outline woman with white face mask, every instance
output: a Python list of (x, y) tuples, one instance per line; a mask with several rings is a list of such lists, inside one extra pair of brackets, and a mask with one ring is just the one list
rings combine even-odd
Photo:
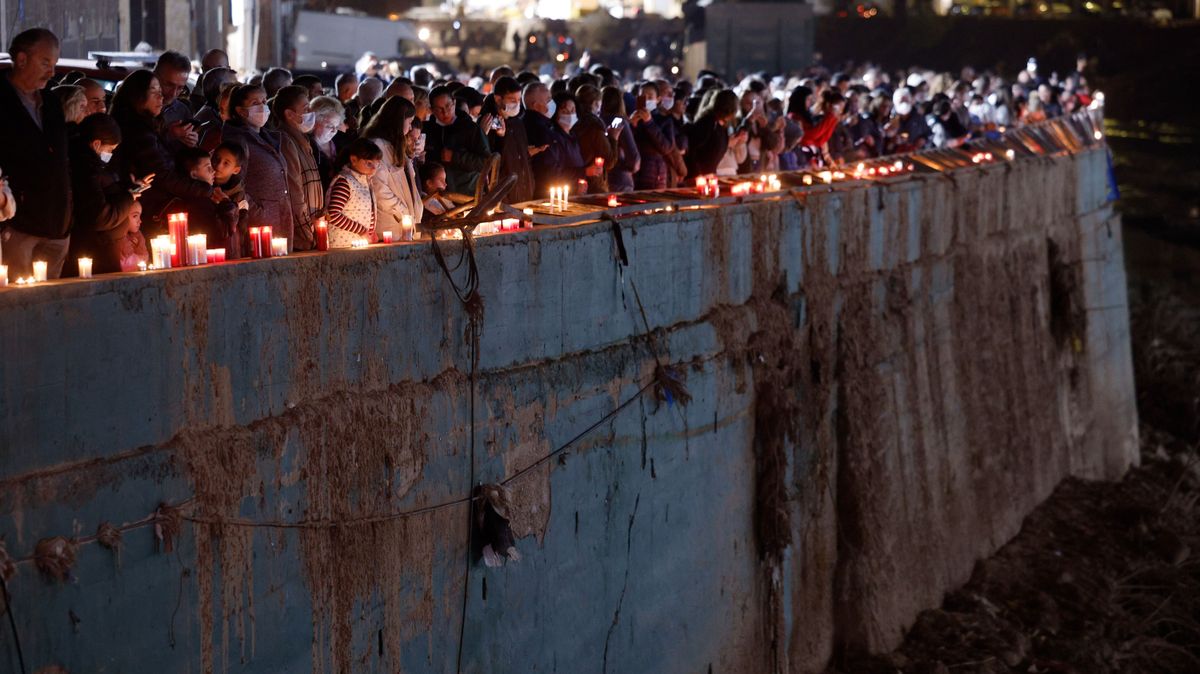
[(345, 125), (345, 108), (337, 98), (330, 96), (319, 96), (310, 100), (310, 109), (315, 115), (315, 122), (311, 136), (323, 188), (327, 191), (336, 172), (334, 167), (340, 152), (349, 142), (349, 137), (341, 131)]
[(578, 194), (586, 191), (586, 187), (581, 187), (579, 181), (585, 178), (584, 164), (579, 142), (574, 130), (578, 123), (577, 104), (575, 96), (563, 91), (552, 98), (550, 102), (553, 112), (550, 116), (551, 123), (540, 137), (547, 148), (533, 157), (533, 164), (537, 196), (548, 195), (551, 187), (567, 186), (572, 194)]
[(281, 139), (280, 149), (285, 161), (290, 202), (293, 221), (294, 249), (299, 250), (310, 250), (315, 248), (315, 221), (324, 213), (324, 188), (311, 138), (311, 134), (316, 124), (316, 113), (311, 110), (308, 91), (304, 86), (290, 85), (280, 89), (273, 100), (273, 117), (279, 128)]
[(122, 141), (121, 131), (115, 119), (105, 113), (98, 113), (84, 118), (78, 126), (71, 147), (71, 179), (73, 206), (72, 213), (73, 219), (68, 253), (64, 267), (64, 276), (76, 276), (78, 257), (87, 257), (93, 259), (93, 274), (121, 272), (119, 243), (129, 229), (129, 214), (137, 195), (132, 189), (127, 177), (123, 179), (109, 161), (114, 150)]
[(571, 129), (571, 133), (578, 141), (589, 193), (603, 193), (609, 191), (607, 176), (607, 170), (615, 165), (617, 158), (617, 140), (623, 127), (613, 127), (605, 123), (600, 117), (601, 93), (599, 89), (589, 83), (577, 88), (576, 92), (575, 109), (578, 120)]
[[(289, 253), (294, 249), (294, 223), (286, 162), (281, 151), (281, 133), (265, 127), (272, 115), (267, 105), (267, 97), (264, 89), (257, 85), (240, 85), (232, 91), (228, 105), (230, 117), (223, 130), (223, 140), (241, 144), (247, 153), (240, 172), (248, 199), (262, 208), (261, 221), (249, 222), (247, 226), (271, 226), (273, 237), (287, 237)], [(248, 232), (240, 232), (241, 237), (247, 236)]]

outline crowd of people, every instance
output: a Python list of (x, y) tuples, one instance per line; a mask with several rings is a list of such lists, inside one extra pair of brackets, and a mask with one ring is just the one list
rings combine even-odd
[(190, 232), (205, 234), (211, 248), (225, 247), (228, 260), (248, 255), (250, 226), (269, 225), (290, 251), (314, 249), (318, 218), (326, 220), (330, 247), (348, 247), (356, 239), (404, 238), (424, 219), (437, 217), (465, 202), (497, 154), (500, 176), (517, 176), (506, 203), (543, 199), (556, 184), (596, 194), (692, 185), (697, 176), (746, 174), (824, 167), (934, 147), (954, 147), (971, 138), (1071, 112), (1092, 102), (1084, 56), (1067, 76), (1042, 75), (1033, 59), (1011, 80), (966, 69), (955, 75), (916, 70), (896, 73), (868, 65), (837, 73), (819, 67), (795, 76), (746, 75), (729, 82), (718, 73), (702, 72), (694, 81), (666, 77), (657, 65), (626, 79), (603, 65), (562, 64), (552, 76), (498, 66), (485, 76), (437, 77), (421, 66), (393, 76), (379, 68), (340, 75), (329, 92), (315, 75), (296, 76), (281, 67), (240, 79), (221, 50), (208, 51), (195, 69), (187, 55), (163, 52), (152, 70), (134, 70), (111, 92), (79, 73), (56, 74), (59, 40), (44, 28), (17, 34), (9, 49), (13, 67), (0, 76), (0, 251), (11, 278), (30, 275), (33, 260), (46, 260), (48, 278), (73, 275), (78, 257), (93, 259), (93, 273), (131, 271), (148, 261), (146, 236), (166, 232), (169, 213), (187, 212)]

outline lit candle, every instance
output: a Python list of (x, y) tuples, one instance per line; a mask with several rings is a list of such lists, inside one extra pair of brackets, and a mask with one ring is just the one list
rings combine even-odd
[(8, 266), (0, 264), (0, 287), (7, 287), (9, 282), (8, 271)]
[(611, 208), (619, 207), (619, 203), (617, 195), (611, 194), (608, 198), (607, 202), (607, 206)]
[(1016, 155), (1015, 156), (1015, 151), (1011, 149), (1007, 149), (1005, 154), (1008, 160), (1014, 160)]
[(405, 214), (401, 219), (401, 241), (415, 241), (415, 228), (413, 216)]
[(226, 261), (226, 248), (218, 248), (216, 249), (206, 249), (207, 262), (211, 264), (216, 263), (222, 263)]
[(604, 161), (603, 157), (596, 157), (594, 161), (595, 167), (599, 169), (603, 169), (604, 165)]
[(171, 256), (171, 266), (175, 267), (182, 266), (184, 262), (183, 258), (187, 250), (186, 245), (188, 234), (188, 216), (186, 212), (180, 212), (176, 213), (168, 214), (169, 235), (173, 244), (173, 248)]
[(359, 237), (351, 241), (351, 246), (354, 248), (366, 248), (369, 244), (368, 239)]
[(263, 251), (261, 245), (262, 240), (261, 235), (261, 227), (249, 227), (249, 239), (251, 257), (256, 259), (263, 257)]
[(388, 244), (392, 243), (394, 239), (394, 235), (392, 231), (386, 230), (382, 232), (382, 243)]
[(287, 241), (286, 237), (278, 237), (271, 240), (271, 252), (273, 257), (286, 256), (287, 254)]
[(42, 260), (36, 260), (32, 262), (33, 268), (33, 280), (36, 282), (43, 282), (47, 280), (47, 262)]
[(86, 257), (79, 257), (78, 262), (79, 278), (92, 278), (93, 274), (93, 259)]
[(262, 257), (271, 257), (273, 249), (272, 245), (272, 228), (269, 226), (262, 226), (260, 229), (260, 249)]
[(522, 213), (523, 215), (523, 219), (527, 226), (532, 227), (533, 223), (533, 219), (534, 213), (533, 209), (528, 207), (523, 209)]
[(569, 204), (569, 200), (570, 186), (565, 184), (562, 189), (563, 189), (562, 202), (562, 207), (564, 211)]
[(704, 196), (708, 196), (708, 182), (706, 177), (702, 176), (696, 179), (696, 187)]
[(155, 266), (160, 269), (166, 269), (171, 268), (171, 260), (173, 252), (173, 244), (170, 235), (161, 235), (154, 238), (151, 242), (152, 261)]
[(141, 259), (138, 263), (138, 267), (139, 271), (147, 271), (147, 265), (145, 261)]
[(829, 171), (823, 171), (818, 174), (822, 181), (828, 184), (833, 181), (833, 173)]
[(187, 237), (187, 264), (190, 266), (196, 266), (208, 263), (206, 254), (207, 248), (207, 237), (203, 234), (198, 234)]
[(316, 241), (316, 249), (319, 251), (329, 251), (328, 224), (324, 217), (318, 219), (315, 227)]
[(813, 185), (813, 179), (811, 175), (805, 174), (802, 178), (802, 183), (805, 185)]

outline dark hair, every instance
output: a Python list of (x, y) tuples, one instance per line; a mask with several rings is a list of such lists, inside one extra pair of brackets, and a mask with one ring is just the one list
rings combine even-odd
[(600, 78), (588, 73), (579, 73), (568, 80), (567, 87), (568, 91), (577, 94), (579, 89), (583, 86), (590, 85), (599, 90), (600, 82)]
[(139, 69), (131, 73), (122, 80), (115, 91), (110, 107), (110, 112), (120, 125), (125, 125), (138, 118), (154, 120), (140, 109), (147, 99), (151, 84), (156, 78), (151, 70)]
[(351, 157), (355, 157), (366, 160), (378, 160), (382, 158), (382, 151), (375, 143), (365, 137), (360, 137), (351, 142), (346, 151), (347, 158)]
[(595, 103), (601, 98), (600, 90), (592, 84), (584, 84), (578, 88), (575, 92), (577, 107), (584, 108), (586, 112), (591, 113)]
[(243, 84), (235, 87), (231, 93), (228, 104), (230, 115), (235, 116), (235, 110), (239, 107), (243, 107), (244, 102), (248, 99), (250, 95), (257, 91), (262, 91), (265, 95), (265, 90), (261, 85)]
[(179, 172), (186, 175), (195, 168), (203, 160), (208, 158), (211, 162), (211, 157), (208, 152), (198, 147), (184, 147), (177, 152), (175, 159)]
[(512, 93), (521, 91), (521, 86), (515, 78), (507, 76), (497, 79), (493, 86), (493, 94), (498, 97), (502, 97)]
[(262, 84), (265, 92), (270, 96), (291, 82), (292, 78), (291, 72), (286, 69), (277, 67), (272, 67), (263, 75)]
[(469, 108), (483, 105), (485, 99), (483, 95), (474, 88), (463, 86), (455, 91), (454, 97), (459, 104), (464, 104)]
[(612, 86), (605, 86), (601, 92), (601, 100), (602, 114), (609, 117), (626, 117), (623, 92), (618, 87)]
[(540, 78), (535, 73), (528, 71), (522, 71), (516, 75), (515, 80), (523, 87), (534, 82), (540, 82)]
[(402, 163), (406, 156), (405, 135), (402, 131), (404, 119), (415, 117), (416, 108), (411, 102), (404, 98), (397, 96), (388, 99), (360, 132), (360, 137), (364, 139), (372, 139), (376, 138), (389, 142), (393, 148), (396, 160)]
[(418, 173), (420, 182), (420, 186), (423, 190), (426, 182), (431, 179), (440, 171), (445, 172), (444, 166), (436, 161), (426, 161), (420, 168)]
[(335, 79), (335, 89), (340, 89), (343, 84), (354, 84), (357, 89), (358, 80), (353, 73), (342, 73)]
[(236, 83), (236, 73), (231, 69), (223, 67), (216, 67), (208, 71), (201, 76), (200, 85), (202, 93), (206, 103), (214, 108), (218, 107), (220, 94), (222, 85), (229, 81), (227, 76), (232, 76), (232, 82)]
[(273, 119), (278, 126), (282, 128), (286, 121), (283, 112), (293, 107), (298, 101), (303, 100), (307, 102), (309, 99), (309, 93), (307, 88), (303, 86), (293, 84), (281, 88), (271, 100), (270, 105)]
[(156, 62), (154, 69), (156, 73), (164, 70), (191, 72), (191, 62), (187, 56), (175, 51), (165, 51), (159, 57)]
[[(13, 37), (10, 43), (8, 50), (10, 58), (15, 59), (16, 55), (20, 53), (27, 53), (37, 45), (44, 41), (49, 41), (55, 46), (59, 46), (59, 39), (54, 33), (47, 29), (43, 28), (31, 28), (20, 33)], [(6, 16), (3, 20), (7, 20)]]
[(550, 91), (552, 98), (561, 93), (568, 93), (567, 82), (564, 80), (559, 79), (552, 82), (550, 86)]
[(313, 85), (324, 86), (321, 80), (317, 75), (311, 74), (304, 74), (295, 77), (292, 81), (293, 85), (301, 86), (307, 89), (311, 88)]
[(77, 126), (77, 133), (80, 140), (86, 144), (97, 140), (106, 145), (116, 145), (121, 143), (122, 137), (120, 127), (115, 118), (105, 113), (94, 113), (84, 118)]
[(807, 102), (808, 97), (812, 95), (812, 89), (806, 86), (801, 85), (794, 88), (789, 95), (787, 112), (800, 118), (801, 121), (811, 125), (813, 121), (810, 109), (808, 109)]
[(429, 101), (432, 106), (438, 98), (445, 97), (453, 97), (453, 92), (448, 86), (443, 85), (434, 88), (429, 94)]
[(235, 159), (238, 166), (242, 166), (246, 160), (247, 156), (247, 149), (239, 143), (231, 141), (226, 141), (219, 144), (213, 151), (212, 156), (215, 157), (218, 152), (225, 152), (229, 154)]
[(510, 66), (504, 65), (495, 68), (491, 72), (489, 78), (490, 81), (494, 82), (503, 77), (515, 77), (515, 72)]
[(697, 119), (710, 117), (718, 121), (735, 116), (740, 109), (740, 103), (738, 95), (731, 89), (712, 90), (711, 97), (706, 95), (697, 114)]
[(564, 91), (552, 96), (552, 99), (555, 103), (555, 117), (561, 111), (565, 103), (570, 102), (576, 105), (576, 113), (578, 116), (578, 104), (575, 96), (568, 92)]

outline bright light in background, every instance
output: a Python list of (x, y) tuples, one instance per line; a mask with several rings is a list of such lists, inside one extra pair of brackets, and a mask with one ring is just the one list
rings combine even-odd
[(672, 66), (670, 70), (672, 74), (677, 75), (679, 74), (680, 70), (678, 66)]
[(418, 36), (421, 41), (428, 41), (431, 36), (431, 30), (427, 27), (421, 27), (418, 32)]
[(647, 51), (643, 48), (639, 48), (637, 52), (637, 57), (641, 60), (645, 60), (647, 55)]
[(563, 20), (571, 18), (573, 0), (537, 0), (536, 16), (545, 19), (561, 19)]

